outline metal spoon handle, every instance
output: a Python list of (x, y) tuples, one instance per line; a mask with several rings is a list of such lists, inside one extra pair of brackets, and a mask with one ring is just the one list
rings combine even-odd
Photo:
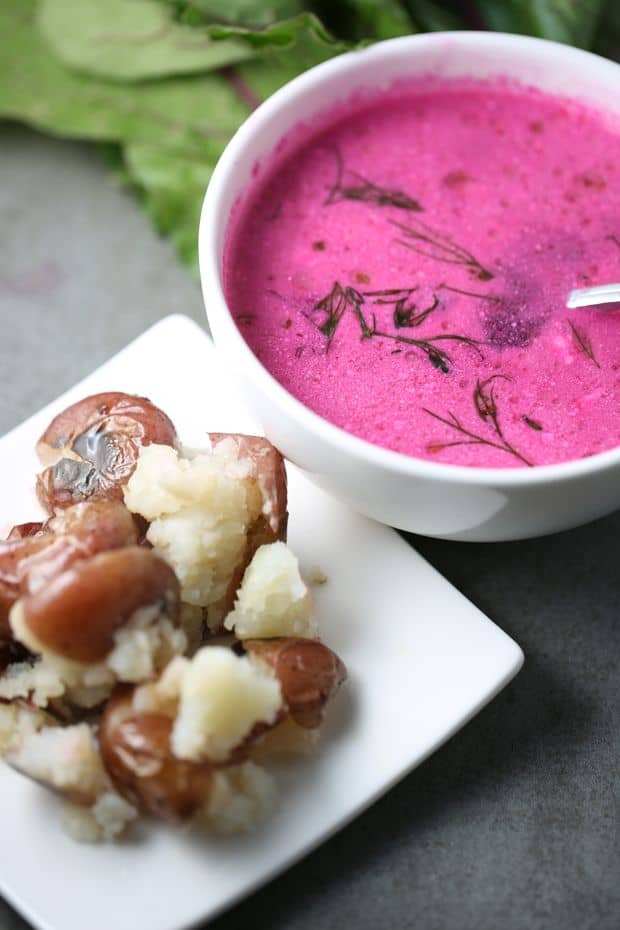
[(569, 294), (566, 305), (570, 309), (620, 302), (620, 283), (613, 283), (592, 287), (572, 290)]

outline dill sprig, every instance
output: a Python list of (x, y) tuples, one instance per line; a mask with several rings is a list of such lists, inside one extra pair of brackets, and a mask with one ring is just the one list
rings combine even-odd
[(335, 181), (329, 190), (323, 205), (330, 205), (343, 200), (359, 201), (380, 206), (390, 206), (409, 211), (422, 211), (423, 207), (405, 192), (399, 189), (382, 187), (352, 169), (345, 169), (340, 149), (334, 148), (337, 166)]
[(397, 238), (396, 242), (426, 257), (450, 264), (462, 265), (475, 277), (482, 281), (488, 281), (493, 278), (493, 274), (479, 262), (474, 255), (447, 235), (433, 228), (416, 217), (411, 219), (408, 225), (395, 220), (390, 220), (391, 224), (399, 229), (405, 238)]
[(499, 420), (499, 414), (495, 392), (495, 387), (498, 380), (511, 381), (507, 375), (497, 374), (483, 381), (477, 380), (473, 396), (474, 407), (480, 419), (491, 426), (495, 438), (489, 438), (481, 435), (465, 427), (456, 415), (449, 410), (445, 417), (427, 408), (422, 408), (425, 413), (452, 429), (466, 438), (447, 442), (432, 442), (427, 445), (427, 450), (432, 453), (439, 452), (451, 447), (467, 445), (482, 445), (497, 449), (513, 456), (530, 468), (534, 464), (522, 455), (506, 438)]
[(502, 298), (496, 295), (481, 293), (454, 287), (445, 283), (442, 283), (437, 286), (437, 290), (444, 290), (461, 295), (474, 297), (475, 298), (492, 302), (501, 302)]
[(590, 337), (583, 331), (578, 329), (571, 320), (567, 320), (571, 329), (576, 343), (579, 349), (597, 368), (601, 367), (595, 355)]
[(428, 306), (418, 311), (418, 306), (415, 301), (411, 301), (411, 297), (419, 288), (416, 286), (408, 288), (393, 288), (385, 290), (371, 291), (365, 291), (364, 296), (374, 298), (373, 302), (380, 305), (394, 305), (393, 318), (395, 328), (414, 328), (422, 324), (427, 318), (439, 305), (439, 299), (434, 292), (432, 302)]
[(309, 315), (310, 320), (327, 339), (327, 345), (328, 349), (349, 303), (347, 293), (341, 286), (339, 282), (335, 282), (330, 292), (315, 304), (312, 310), (313, 314), (317, 312), (323, 315), (319, 323)]
[[(483, 354), (478, 341), (468, 336), (450, 333), (433, 335), (423, 338), (415, 338), (411, 336), (379, 330), (375, 313), (369, 319), (364, 310), (366, 296), (383, 298), (375, 303), (390, 303), (386, 298), (394, 298), (398, 302), (397, 295), (402, 293), (403, 289), (362, 293), (351, 286), (343, 287), (337, 280), (327, 295), (317, 302), (310, 312), (305, 314), (310, 321), (327, 339), (328, 350), (345, 313), (349, 309), (355, 316), (359, 325), (362, 340), (375, 338), (386, 339), (411, 347), (423, 353), (435, 368), (445, 374), (449, 373), (453, 358), (439, 343), (452, 342), (463, 344), (474, 350), (483, 359)], [(419, 325), (438, 305), (437, 299), (419, 315), (424, 318), (410, 325)], [(405, 323), (395, 324), (397, 328), (402, 328)], [(316, 317), (317, 311), (321, 317)]]

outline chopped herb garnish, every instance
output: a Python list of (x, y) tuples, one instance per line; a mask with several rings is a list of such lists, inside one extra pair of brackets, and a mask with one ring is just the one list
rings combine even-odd
[(364, 292), (364, 296), (374, 298), (373, 303), (394, 306), (393, 319), (396, 328), (411, 328), (419, 326), (439, 305), (439, 300), (435, 293), (430, 305), (418, 311), (418, 305), (410, 297), (419, 289), (415, 286), (401, 289), (393, 288), (385, 290), (371, 291)]
[(398, 243), (426, 257), (450, 264), (463, 265), (473, 276), (482, 281), (490, 281), (494, 275), (478, 261), (472, 253), (454, 241), (451, 237), (433, 228), (419, 219), (411, 218), (409, 224), (404, 224), (394, 220), (390, 220), (391, 224), (398, 228), (404, 237), (396, 239)]
[(400, 189), (387, 188), (376, 184), (355, 171), (345, 168), (340, 150), (334, 147), (337, 166), (336, 178), (327, 195), (323, 205), (330, 205), (343, 200), (359, 201), (380, 206), (390, 206), (409, 211), (422, 211), (422, 207), (418, 202)]
[(600, 369), (600, 365), (597, 360), (593, 349), (591, 340), (587, 334), (582, 329), (581, 331), (569, 320), (569, 325), (571, 329), (576, 343), (579, 349), (585, 356), (591, 360), (596, 367)]
[[(364, 312), (365, 296), (379, 297), (374, 303), (391, 303), (398, 304), (398, 295), (403, 293), (403, 289), (394, 289), (361, 293), (356, 289), (350, 286), (343, 288), (339, 282), (335, 282), (330, 292), (315, 304), (311, 312), (305, 315), (327, 339), (328, 351), (340, 323), (346, 311), (351, 309), (359, 323), (362, 339), (378, 338), (391, 340), (415, 348), (424, 354), (435, 368), (445, 374), (449, 373), (452, 359), (446, 350), (437, 343), (444, 342), (457, 342), (472, 348), (483, 359), (483, 354), (477, 340), (463, 335), (449, 333), (433, 335), (426, 338), (415, 338), (378, 329), (375, 313), (369, 319)], [(436, 297), (431, 305), (420, 312), (420, 322), (413, 322), (413, 309), (410, 323), (403, 322), (395, 323), (397, 329), (408, 325), (417, 326), (435, 309), (439, 302)], [(407, 312), (404, 303), (400, 309), (402, 315)], [(416, 288), (407, 289), (411, 294)]]
[(497, 374), (483, 381), (478, 380), (473, 395), (474, 407), (481, 420), (492, 427), (494, 439), (487, 438), (467, 429), (453, 412), (449, 411), (446, 416), (442, 416), (426, 408), (422, 408), (425, 413), (454, 430), (466, 438), (447, 442), (432, 442), (427, 445), (427, 450), (432, 453), (439, 452), (451, 447), (466, 445), (483, 445), (497, 449), (513, 456), (530, 468), (534, 464), (527, 459), (506, 439), (499, 421), (499, 415), (495, 393), (495, 383), (499, 380), (511, 381), (506, 375)]
[(328, 348), (340, 322), (348, 305), (348, 300), (344, 290), (338, 282), (335, 282), (331, 291), (314, 306), (313, 312), (324, 313), (324, 319), (319, 323), (317, 327), (322, 334), (327, 337), (328, 343)]
[(475, 298), (492, 302), (500, 302), (501, 298), (495, 295), (485, 294), (457, 288), (447, 284), (443, 283), (437, 286), (437, 289), (446, 290), (450, 292), (466, 296), (470, 296)]

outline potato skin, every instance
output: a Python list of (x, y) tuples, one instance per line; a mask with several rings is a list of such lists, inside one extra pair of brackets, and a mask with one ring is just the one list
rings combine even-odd
[(27, 564), (33, 557), (37, 557), (49, 547), (52, 538), (43, 533), (37, 536), (21, 538), (9, 538), (0, 542), (0, 645), (13, 642), (13, 637), (9, 622), (9, 614), (12, 607), (18, 599), (25, 586), (25, 574), (27, 574)]
[(134, 713), (131, 701), (133, 689), (122, 685), (114, 693), (108, 702), (99, 729), (100, 754), (107, 772), (116, 790), (128, 801), (143, 812), (172, 823), (184, 823), (208, 802), (213, 780), (213, 767), (208, 763), (196, 763), (180, 760), (173, 756), (171, 749), (171, 736), (174, 723), (172, 718), (160, 713)]
[(264, 437), (242, 434), (217, 433), (213, 432), (208, 434), (213, 447), (225, 439), (232, 439), (237, 446), (239, 459), (248, 459), (252, 466), (252, 478), (259, 483), (265, 499), (270, 509), (269, 517), (262, 518), (274, 536), (264, 542), (271, 542), (279, 540), (286, 541), (288, 517), (287, 504), (287, 479), (284, 459), (280, 452)]
[(77, 562), (34, 594), (22, 598), (17, 606), (22, 610), (23, 622), (30, 632), (47, 651), (71, 660), (87, 664), (97, 662), (105, 658), (114, 646), (114, 633), (128, 621), (138, 608), (158, 604), (171, 620), (177, 620), (180, 608), (180, 586), (172, 568), (150, 550), (139, 546), (131, 546), (96, 555), (89, 559)]
[[(12, 632), (9, 621), (9, 614), (13, 605), (19, 597), (19, 591), (16, 585), (12, 581), (4, 579), (0, 576), (0, 650), (4, 651), (4, 647), (12, 643), (14, 638)], [(3, 664), (9, 664), (8, 661)]]
[(153, 443), (172, 445), (176, 442), (176, 430), (170, 419), (148, 399), (119, 392), (108, 392), (90, 396), (69, 407), (54, 418), (37, 443), (37, 452), (42, 463), (48, 466), (37, 478), (36, 490), (41, 504), (50, 513), (82, 500), (104, 497), (122, 500), (124, 486), (133, 472), (141, 446)]
[(19, 597), (30, 593), (32, 589), (46, 583), (75, 562), (101, 552), (135, 544), (138, 540), (138, 530), (131, 514), (120, 502), (102, 500), (76, 504), (42, 524), (23, 524), (13, 528), (7, 539), (0, 542), (0, 643), (10, 643), (13, 638), (9, 622), (10, 610)]
[(284, 460), (280, 452), (264, 437), (243, 434), (209, 433), (208, 435), (213, 447), (223, 440), (232, 439), (237, 447), (239, 459), (248, 459), (252, 466), (251, 477), (258, 484), (267, 507), (270, 511), (269, 515), (261, 513), (248, 530), (246, 546), (243, 555), (232, 576), (220, 607), (223, 617), (233, 609), (236, 593), (241, 583), (245, 571), (259, 547), (278, 541), (286, 542), (288, 521), (287, 498), (287, 478)]
[(6, 538), (7, 541), (20, 540), (34, 536), (41, 532), (45, 524), (41, 522), (28, 522), (13, 526)]
[(242, 643), (245, 650), (271, 666), (280, 683), (284, 702), (292, 719), (300, 726), (307, 729), (313, 729), (321, 725), (327, 704), (347, 677), (346, 666), (334, 652), (318, 640), (293, 637), (277, 637), (279, 638), (246, 640)]

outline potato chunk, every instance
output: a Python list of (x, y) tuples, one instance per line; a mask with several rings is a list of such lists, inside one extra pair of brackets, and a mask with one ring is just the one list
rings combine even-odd
[(232, 752), (249, 736), (257, 724), (274, 724), (282, 709), (281, 686), (265, 663), (254, 662), (251, 658), (238, 656), (222, 646), (204, 647), (197, 653), (182, 677), (178, 715), (173, 729), (171, 745), (174, 753), (178, 758), (196, 761), (207, 760), (216, 762), (228, 760)]
[(318, 632), (313, 615), (311, 596), (300, 574), (298, 561), (290, 549), (281, 541), (258, 549), (244, 575), (234, 608), (225, 619), (224, 626), (241, 639), (292, 636), (313, 637)]

